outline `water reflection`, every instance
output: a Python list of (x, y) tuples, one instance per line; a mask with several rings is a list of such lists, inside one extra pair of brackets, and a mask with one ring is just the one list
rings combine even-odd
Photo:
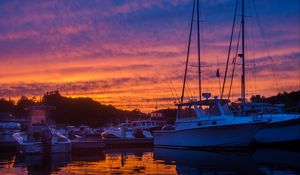
[(278, 174), (282, 173), (287, 174), (296, 174), (297, 171), (300, 175), (300, 151), (298, 150), (292, 150), (272, 149), (257, 149), (253, 155), (253, 156), (256, 161), (258, 165), (259, 170), (265, 174)]
[(28, 175), (29, 174), (50, 174), (54, 172), (59, 170), (59, 168), (68, 165), (71, 161), (71, 154), (53, 154), (51, 155), (18, 155), (15, 160), (14, 165), (15, 168), (22, 167), (20, 168), (26, 167)]
[(187, 150), (165, 149), (154, 149), (154, 159), (159, 160), (163, 160), (171, 164), (176, 164), (176, 169), (179, 174), (216, 174), (220, 173), (233, 174), (259, 174), (256, 167), (256, 163), (249, 152), (219, 152), (201, 151)]
[(134, 148), (130, 149), (108, 149), (101, 151), (80, 151), (72, 154), (54, 154), (50, 156), (34, 155), (18, 155), (14, 152), (0, 152), (0, 174), (295, 174), (300, 173), (300, 150), (295, 150), (256, 149), (258, 150), (239, 152), (221, 152), (184, 150), (148, 148)]

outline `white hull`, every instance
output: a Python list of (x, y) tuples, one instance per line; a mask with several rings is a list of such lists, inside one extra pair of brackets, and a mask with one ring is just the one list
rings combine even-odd
[[(103, 133), (101, 134), (103, 138), (104, 135), (111, 135), (115, 138), (120, 138), (125, 139), (136, 138), (138, 137), (135, 137), (133, 130), (123, 130), (120, 128), (107, 128), (109, 129), (104, 129)], [(144, 130), (142, 130), (142, 134), (143, 134), (145, 138), (153, 138), (153, 137), (150, 131)]]
[(209, 127), (197, 128), (181, 130), (159, 131), (154, 132), (154, 145), (157, 147), (244, 147), (249, 146), (255, 135), (259, 127), (258, 125), (250, 124), (240, 124), (238, 125), (228, 125)]
[(293, 142), (299, 142), (300, 140), (300, 119), (294, 119), (292, 120), (284, 121), (271, 123), (261, 128), (257, 133), (255, 137), (255, 141), (259, 143), (274, 143)]
[[(26, 136), (25, 137), (26, 133), (15, 133), (13, 136), (17, 142), (17, 144), (21, 152), (28, 154), (37, 154), (44, 153), (44, 149), (43, 144), (41, 141), (24, 141)], [(68, 140), (63, 140), (65, 141), (60, 141), (56, 142), (52, 141), (51, 148), (51, 153), (66, 153), (71, 152), (71, 142)]]

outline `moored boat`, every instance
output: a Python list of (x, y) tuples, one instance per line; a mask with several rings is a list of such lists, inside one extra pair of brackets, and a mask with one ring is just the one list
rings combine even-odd
[(266, 103), (255, 103), (244, 103), (245, 111), (245, 116), (243, 117), (255, 118), (265, 123), (261, 126), (254, 138), (256, 143), (261, 144), (279, 145), (290, 144), (300, 144), (300, 113), (285, 113), (283, 108), (284, 106), (280, 104), (275, 105)]
[[(101, 134), (101, 138), (104, 139), (116, 138), (123, 139), (145, 138), (152, 138), (152, 135), (149, 129), (150, 128), (146, 128), (141, 121), (132, 121), (134, 122), (129, 122), (123, 123), (117, 126), (107, 127), (109, 128), (104, 128), (104, 130)], [(144, 122), (144, 124), (148, 124), (146, 123)]]
[(269, 122), (261, 127), (255, 136), (255, 140), (257, 143), (264, 144), (289, 144), (300, 143), (300, 114), (263, 114), (262, 117)]
[(49, 120), (47, 116), (47, 111), (49, 107), (45, 106), (33, 106), (30, 111), (29, 120), (30, 121), (29, 128), (27, 132), (19, 132), (12, 135), (16, 141), (19, 148), (22, 153), (30, 154), (51, 153), (66, 153), (71, 151), (71, 141), (66, 137), (62, 135), (55, 130), (50, 128), (48, 124)]
[(227, 100), (211, 99), (200, 101), (193, 101), (186, 103), (178, 104), (178, 112), (174, 130), (163, 130), (154, 132), (154, 145), (157, 147), (201, 148), (213, 148), (236, 147), (245, 147), (249, 146), (260, 126), (260, 122), (258, 122), (254, 119), (238, 117), (234, 116), (227, 106), (228, 102)]
[[(179, 104), (176, 104), (177, 108), (177, 116), (174, 130), (163, 130), (154, 132), (154, 145), (157, 147), (168, 147), (201, 148), (222, 148), (222, 149), (230, 147), (249, 147), (262, 122), (254, 118), (246, 117), (245, 119), (243, 112), (236, 117), (228, 107), (229, 100), (219, 99), (216, 97), (213, 99), (209, 99), (211, 95), (210, 93), (202, 93), (201, 85), (202, 81), (201, 76), (200, 43), (199, 22), (199, 0), (194, 0), (193, 5), (191, 24), (189, 38), (188, 48), (184, 74), (181, 98)], [(191, 100), (187, 102), (184, 102), (184, 96), (187, 77), (191, 44), (191, 38), (193, 30), (194, 16), (195, 11), (197, 11), (197, 33), (198, 38), (197, 42), (198, 54), (198, 63), (197, 67), (198, 76), (199, 100)], [(242, 91), (241, 95), (242, 103), (245, 103), (245, 85), (244, 58), (245, 54), (244, 49), (244, 1), (242, 1), (242, 12), (241, 29), (243, 37), (242, 43), (243, 49), (241, 54), (239, 54), (243, 60), (242, 87)], [(206, 100), (202, 100), (201, 94)]]

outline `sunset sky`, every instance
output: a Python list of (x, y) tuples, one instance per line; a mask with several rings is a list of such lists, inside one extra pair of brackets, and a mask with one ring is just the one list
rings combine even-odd
[[(133, 109), (138, 108), (145, 112), (154, 111), (156, 100), (159, 108), (173, 107), (174, 101), (180, 96), (182, 85), (192, 7), (192, 0), (78, 0), (74, 1), (66, 0), (0, 0), (0, 98), (6, 98), (10, 97), (16, 99), (23, 95), (31, 97), (43, 95), (45, 91), (59, 90), (62, 95), (73, 97), (90, 97), (104, 104), (110, 104), (123, 109)], [(296, 90), (300, 90), (300, 0), (246, 0), (246, 72), (247, 97), (256, 94), (261, 94), (266, 96), (275, 95), (279, 92)], [(220, 75), (224, 76), (224, 69), (227, 55), (234, 10), (236, 0), (201, 0), (201, 50), (203, 81), (203, 92), (211, 92), (215, 95), (219, 95), (219, 82), (216, 73), (219, 61)], [(192, 50), (186, 94), (187, 99), (197, 94), (196, 67), (197, 62), (196, 49), (196, 35), (193, 35)], [(240, 95), (240, 65), (238, 65), (234, 81), (233, 100)], [(240, 13), (237, 20), (240, 20)]]

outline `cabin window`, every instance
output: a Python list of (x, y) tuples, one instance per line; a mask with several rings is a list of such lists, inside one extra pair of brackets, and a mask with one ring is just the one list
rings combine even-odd
[(196, 116), (195, 109), (194, 111), (194, 106), (185, 106), (180, 110), (179, 117), (180, 118), (195, 118)]
[(217, 123), (217, 121), (213, 121), (212, 124), (212, 125), (216, 125)]

